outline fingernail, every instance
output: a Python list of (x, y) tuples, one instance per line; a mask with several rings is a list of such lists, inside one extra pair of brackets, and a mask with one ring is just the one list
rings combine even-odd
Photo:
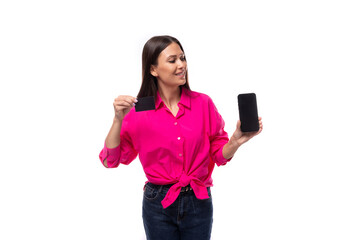
[(136, 104), (138, 101), (136, 98), (135, 100)]
[(131, 104), (134, 106), (135, 106), (135, 103)]

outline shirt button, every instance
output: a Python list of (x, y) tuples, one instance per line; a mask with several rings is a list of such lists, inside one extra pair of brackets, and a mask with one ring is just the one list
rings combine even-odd
[(174, 125), (177, 125), (177, 122), (175, 122)]
[(180, 140), (182, 138), (178, 137), (177, 139)]
[(181, 157), (182, 155), (180, 152), (179, 156)]

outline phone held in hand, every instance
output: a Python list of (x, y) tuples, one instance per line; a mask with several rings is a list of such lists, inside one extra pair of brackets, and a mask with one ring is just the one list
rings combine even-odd
[(246, 93), (244, 94), (239, 94), (238, 97), (238, 101), (239, 113), (241, 124), (241, 131), (244, 132), (251, 132), (258, 131), (259, 129), (259, 124), (257, 106), (256, 96), (255, 93)]

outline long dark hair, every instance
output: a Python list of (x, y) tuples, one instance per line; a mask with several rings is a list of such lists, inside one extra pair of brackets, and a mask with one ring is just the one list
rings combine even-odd
[[(157, 59), (161, 52), (169, 45), (174, 42), (177, 43), (185, 56), (185, 53), (179, 41), (175, 38), (167, 35), (161, 36), (155, 36), (147, 41), (143, 48), (142, 57), (142, 84), (139, 92), (136, 98), (151, 96), (155, 96), (156, 98), (156, 93), (158, 89), (158, 85), (157, 78), (151, 75), (150, 71), (151, 65), (155, 66), (158, 64)], [(188, 73), (186, 69), (186, 76), (185, 74), (186, 83), (182, 86), (190, 90), (188, 82)], [(186, 61), (186, 55), (185, 58)]]

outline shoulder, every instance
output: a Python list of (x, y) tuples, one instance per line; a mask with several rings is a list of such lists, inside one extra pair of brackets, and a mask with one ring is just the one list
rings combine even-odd
[(189, 95), (192, 100), (197, 101), (203, 103), (212, 103), (212, 101), (211, 97), (204, 93), (196, 91), (188, 90), (187, 89), (187, 94)]
[(204, 93), (195, 91), (191, 91), (191, 93), (189, 93), (193, 95), (192, 100), (193, 103), (194, 101), (194, 106), (197, 106), (195, 107), (203, 109), (207, 112), (211, 113), (218, 112), (218, 110), (212, 98), (208, 95)]

